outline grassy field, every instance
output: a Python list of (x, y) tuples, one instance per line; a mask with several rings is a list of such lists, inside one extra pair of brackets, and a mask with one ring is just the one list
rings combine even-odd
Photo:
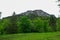
[(23, 34), (25, 33), (16, 34), (4, 35), (0, 35), (0, 40), (60, 40), (60, 32), (54, 32), (50, 33), (27, 33)]

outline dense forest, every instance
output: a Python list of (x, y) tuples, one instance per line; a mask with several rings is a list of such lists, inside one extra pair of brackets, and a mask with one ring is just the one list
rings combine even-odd
[(59, 17), (57, 18), (53, 15), (51, 15), (41, 10), (37, 10), (33, 11), (28, 11), (17, 15), (14, 11), (12, 16), (9, 16), (2, 19), (0, 19), (0, 32), (1, 36), (3, 34), (10, 34), (23, 33), (34, 33), (39, 32), (37, 33), (48, 32), (53, 32), (60, 31), (60, 18)]

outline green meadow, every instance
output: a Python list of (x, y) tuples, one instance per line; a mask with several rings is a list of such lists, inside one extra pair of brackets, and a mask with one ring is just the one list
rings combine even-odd
[(0, 40), (60, 40), (60, 32), (51, 32), (49, 33), (26, 33), (14, 34), (10, 34), (4, 35), (0, 35)]

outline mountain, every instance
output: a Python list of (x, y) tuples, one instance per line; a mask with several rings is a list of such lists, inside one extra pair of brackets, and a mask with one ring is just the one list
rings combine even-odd
[(35, 10), (31, 11), (33, 10), (28, 10), (28, 11), (17, 15), (24, 15), (22, 16), (27, 15), (32, 15), (30, 14), (37, 16), (49, 16), (51, 15), (47, 13), (42, 10)]
[[(16, 14), (14, 15), (18, 17), (23, 16), (28, 16), (30, 18), (41, 17), (49, 17), (51, 15), (49, 14), (48, 13), (43, 11), (44, 10), (35, 10), (31, 11), (33, 10), (28, 10), (28, 11), (18, 14)], [(8, 16), (10, 17), (6, 17), (4, 18), (9, 18), (13, 16)]]

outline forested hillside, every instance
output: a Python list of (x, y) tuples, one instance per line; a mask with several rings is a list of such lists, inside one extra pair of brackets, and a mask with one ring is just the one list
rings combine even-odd
[(53, 32), (60, 31), (60, 24), (59, 26), (60, 22), (59, 24), (60, 18), (57, 18), (53, 15), (51, 15), (41, 10), (35, 10), (33, 11), (29, 11), (16, 15), (15, 11), (14, 13), (13, 11), (13, 15), (8, 17), (6, 17), (2, 19), (0, 19), (0, 34), (9, 34), (22, 33), (31, 33), (34, 32), (32, 33), (36, 32), (34, 33), (39, 32), (39, 33), (46, 32)]

